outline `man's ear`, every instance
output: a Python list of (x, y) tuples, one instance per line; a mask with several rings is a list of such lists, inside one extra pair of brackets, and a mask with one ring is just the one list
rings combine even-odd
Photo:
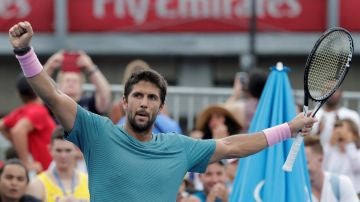
[(126, 97), (124, 96), (122, 96), (122, 100), (124, 105), (123, 104), (124, 107), (127, 106), (128, 103)]

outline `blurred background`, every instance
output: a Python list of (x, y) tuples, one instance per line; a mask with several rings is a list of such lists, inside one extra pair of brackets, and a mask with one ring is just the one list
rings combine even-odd
[[(127, 62), (139, 58), (145, 60), (153, 68), (165, 76), (170, 86), (168, 103), (170, 114), (183, 124), (184, 132), (193, 129), (193, 116), (208, 103), (224, 101), (231, 93), (236, 72), (245, 72), (252, 68), (260, 68), (266, 71), (280, 61), (291, 69), (289, 76), (295, 92), (302, 96), (303, 80), (303, 69), (308, 55), (319, 36), (330, 27), (340, 26), (349, 30), (354, 37), (355, 52), (350, 72), (343, 85), (345, 104), (359, 111), (358, 79), (360, 75), (359, 62), (360, 20), (360, 1), (354, 0), (203, 0), (0, 0), (0, 7), (0, 114), (4, 115), (20, 104), (20, 100), (16, 97), (15, 78), (20, 69), (8, 41), (7, 31), (16, 22), (26, 20), (32, 23), (36, 34), (32, 42), (41, 62), (45, 63), (48, 57), (60, 49), (73, 50), (83, 50), (89, 54), (112, 85), (115, 99), (121, 96), (121, 81)], [(88, 85), (86, 90), (91, 91), (93, 86)], [(201, 95), (205, 96), (200, 100), (196, 97)]]

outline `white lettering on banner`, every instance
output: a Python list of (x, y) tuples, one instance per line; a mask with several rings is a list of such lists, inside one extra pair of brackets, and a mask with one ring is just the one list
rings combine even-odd
[(269, 0), (268, 3), (268, 11), (270, 16), (276, 18), (288, 17), (292, 18), (298, 16), (301, 12), (301, 7), (298, 1), (299, 0)]
[[(251, 4), (252, 0), (177, 0), (174, 5), (174, 0), (98, 0), (94, 0), (94, 15), (98, 18), (102, 18), (106, 17), (106, 6), (109, 4), (113, 4), (114, 8), (113, 12), (116, 17), (120, 19), (130, 17), (137, 24), (142, 24), (146, 22), (149, 12), (154, 11), (154, 15), (160, 19), (208, 19), (231, 18), (241, 18), (250, 17), (251, 13)], [(302, 11), (300, 0), (257, 0), (256, 9), (258, 18), (272, 17), (273, 18), (294, 18), (299, 16)]]
[(176, 10), (171, 10), (169, 7), (169, 0), (159, 0), (156, 2), (155, 9), (157, 13), (157, 17), (158, 16), (161, 18), (173, 19), (177, 18)]
[(0, 0), (0, 18), (10, 19), (11, 18), (21, 18), (25, 17), (30, 13), (31, 9), (29, 2), (26, 0)]
[(102, 18), (106, 17), (106, 5), (109, 4), (114, 4), (114, 13), (117, 18), (125, 18), (127, 13), (133, 20), (134, 20), (136, 24), (143, 24), (146, 20), (147, 14), (148, 16), (149, 6), (149, 0), (94, 0), (94, 9), (93, 7), (94, 16), (98, 18)]

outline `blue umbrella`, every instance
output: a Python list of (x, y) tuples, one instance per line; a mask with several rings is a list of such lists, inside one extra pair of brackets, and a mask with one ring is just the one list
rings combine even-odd
[[(236, 176), (233, 187), (233, 191), (231, 197), (231, 202), (245, 201), (287, 202), (298, 202), (311, 201), (311, 190), (306, 162), (303, 145), (300, 151), (296, 161), (292, 172), (284, 172), (282, 168), (293, 141), (294, 140), (290, 139), (281, 143), (277, 144), (262, 151), (256, 154), (240, 160)], [(292, 89), (288, 77), (289, 68), (280, 65), (272, 68), (259, 101), (258, 106), (250, 125), (249, 133), (256, 132), (288, 121), (295, 117), (295, 102), (293, 96)]]

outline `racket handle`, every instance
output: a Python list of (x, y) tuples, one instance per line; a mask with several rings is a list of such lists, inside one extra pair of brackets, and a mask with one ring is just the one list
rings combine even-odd
[(295, 161), (298, 153), (300, 149), (301, 145), (303, 141), (303, 136), (299, 134), (298, 134), (291, 147), (290, 151), (284, 164), (282, 168), (284, 171), (291, 172)]

